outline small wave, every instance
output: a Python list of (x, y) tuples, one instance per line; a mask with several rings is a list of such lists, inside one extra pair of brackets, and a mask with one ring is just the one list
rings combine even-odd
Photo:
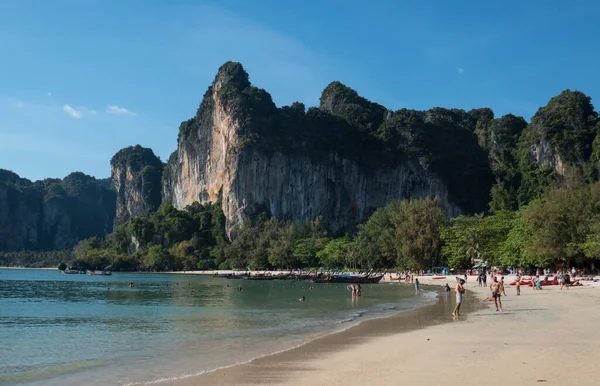
[(340, 323), (346, 323), (351, 322), (355, 320), (354, 318), (349, 318), (347, 319), (342, 320), (338, 323), (342, 324)]

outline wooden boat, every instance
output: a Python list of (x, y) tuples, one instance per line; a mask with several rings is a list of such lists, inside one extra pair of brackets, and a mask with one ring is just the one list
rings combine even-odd
[(84, 272), (80, 270), (70, 269), (66, 269), (64, 270), (60, 270), (61, 274), (80, 274), (84, 273)]
[(94, 271), (87, 270), (87, 274), (89, 275), (96, 276), (109, 276), (113, 274), (109, 271), (94, 270)]
[(288, 276), (279, 276), (273, 275), (275, 276), (267, 275), (259, 275), (255, 276), (246, 276), (245, 279), (248, 280), (264, 281), (273, 280), (286, 280)]
[(244, 279), (248, 277), (248, 275), (246, 274), (238, 274), (229, 273), (225, 274), (216, 274), (212, 276), (217, 277), (228, 279)]
[(341, 275), (326, 275), (314, 277), (312, 280), (315, 283), (361, 283), (359, 284), (368, 283), (378, 283), (383, 279), (383, 274), (375, 276), (355, 275)]

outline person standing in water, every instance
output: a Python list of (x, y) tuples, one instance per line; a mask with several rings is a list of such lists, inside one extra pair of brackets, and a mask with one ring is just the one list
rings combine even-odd
[(455, 317), (460, 316), (460, 308), (462, 303), (463, 297), (464, 291), (465, 293), (464, 284), (465, 282), (462, 278), (456, 285), (455, 289), (456, 295), (456, 305), (452, 314)]
[(418, 278), (415, 278), (414, 282), (415, 284), (415, 288), (416, 292), (419, 292), (420, 288), (419, 290), (419, 282)]

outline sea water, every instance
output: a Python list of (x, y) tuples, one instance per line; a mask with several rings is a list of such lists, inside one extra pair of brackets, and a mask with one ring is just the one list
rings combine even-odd
[[(365, 319), (381, 317), (434, 302), (435, 295), (426, 291), (416, 294), (412, 286), (401, 284), (364, 284), (359, 300), (354, 302), (344, 284), (315, 284), (308, 281), (254, 281), (216, 278), (204, 275), (115, 273), (111, 276), (63, 275), (56, 270), (36, 270), (0, 269), (0, 385), (122, 385), (145, 384), (194, 375), (294, 347), (324, 334), (347, 328)], [(307, 299), (303, 303), (298, 300), (303, 296)]]

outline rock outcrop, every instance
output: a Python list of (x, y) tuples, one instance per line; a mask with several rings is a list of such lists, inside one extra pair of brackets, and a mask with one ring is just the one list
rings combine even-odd
[(122, 224), (135, 216), (147, 214), (157, 209), (161, 203), (161, 179), (164, 165), (151, 149), (137, 145), (125, 148), (116, 153), (111, 160), (111, 170), (112, 182), (117, 194), (115, 225)]
[[(177, 150), (171, 157), (165, 169), (163, 179), (163, 200), (172, 202), (175, 207), (182, 208), (197, 201), (203, 203), (221, 201), (226, 218), (228, 235), (235, 236), (236, 226), (264, 211), (285, 221), (306, 220), (322, 216), (326, 225), (334, 232), (352, 230), (376, 209), (397, 198), (413, 198), (438, 195), (447, 205), (448, 211), (453, 215), (465, 210), (478, 210), (480, 205), (460, 197), (462, 186), (472, 178), (479, 178), (470, 188), (476, 190), (478, 184), (489, 192), (491, 177), (486, 155), (477, 144), (474, 128), (465, 129), (463, 125), (476, 125), (476, 119), (461, 110), (434, 109), (427, 112), (402, 111), (394, 112), (358, 96), (356, 92), (336, 82), (326, 88), (321, 99), (321, 106), (304, 111), (304, 106), (298, 103), (278, 109), (265, 91), (251, 86), (246, 73), (240, 64), (230, 62), (221, 67), (212, 85), (206, 93), (195, 117), (181, 124)], [(454, 164), (461, 168), (442, 175), (443, 168), (454, 168)], [(462, 141), (458, 147), (451, 147), (453, 140)]]
[(592, 145), (595, 138), (600, 131), (600, 122), (589, 97), (578, 91), (565, 90), (557, 96), (552, 98), (546, 106), (540, 108), (533, 117), (529, 126), (527, 134), (524, 138), (525, 143), (528, 147), (528, 159), (540, 167), (553, 170), (559, 175), (565, 175), (567, 165), (581, 167), (589, 161), (593, 151)]
[(103, 236), (111, 232), (115, 210), (115, 193), (103, 180), (97, 180), (82, 173), (73, 173), (63, 179), (48, 179), (34, 183), (11, 172), (0, 169), (0, 251), (27, 249), (68, 249), (81, 239), (94, 236)]

